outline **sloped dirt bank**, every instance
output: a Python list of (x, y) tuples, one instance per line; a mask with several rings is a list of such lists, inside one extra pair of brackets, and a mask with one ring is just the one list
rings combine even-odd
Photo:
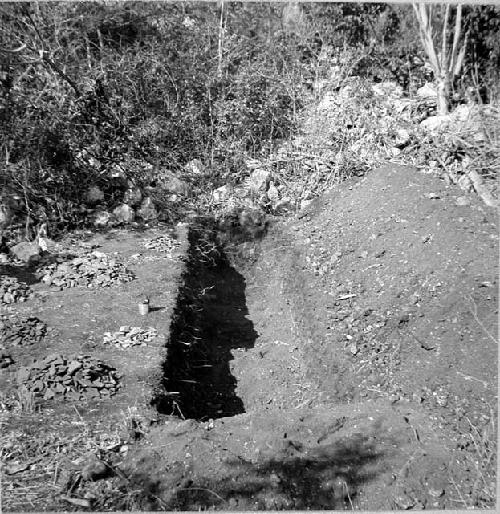
[[(167, 416), (132, 452), (123, 467), (129, 489), (136, 491), (130, 505), (140, 509), (229, 510), (330, 509), (398, 509), (492, 507), (495, 501), (497, 348), (496, 341), (498, 235), (496, 213), (460, 191), (413, 169), (391, 165), (373, 172), (357, 183), (346, 183), (323, 197), (296, 218), (274, 224), (257, 251), (248, 243), (241, 252), (254, 255), (250, 263), (236, 259), (224, 273), (227, 287), (216, 286), (222, 278), (206, 273), (196, 279), (194, 289), (213, 287), (217, 293), (204, 306), (213, 333), (229, 331), (230, 338), (205, 338), (205, 345), (226, 340), (224, 352), (212, 349), (212, 355), (223, 356), (226, 390), (241, 403), (241, 413), (195, 408), (192, 416)], [(226, 308), (243, 289), (241, 328), (227, 326)], [(203, 396), (198, 388), (192, 404), (201, 405)], [(183, 394), (183, 407), (188, 412), (189, 395)]]

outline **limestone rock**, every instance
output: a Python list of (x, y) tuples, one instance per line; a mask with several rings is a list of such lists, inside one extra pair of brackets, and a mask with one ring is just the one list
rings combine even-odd
[(293, 208), (293, 204), (291, 199), (287, 197), (285, 197), (275, 203), (274, 207), (274, 211), (279, 214), (282, 213), (290, 212)]
[(193, 160), (187, 163), (184, 168), (186, 172), (196, 175), (203, 175), (205, 171), (205, 167), (202, 162), (198, 159), (193, 159)]
[(140, 208), (137, 212), (138, 216), (142, 218), (145, 221), (152, 221), (158, 219), (158, 212), (151, 198), (149, 197), (145, 197), (141, 204)]
[(438, 132), (444, 129), (449, 125), (453, 118), (449, 115), (437, 115), (435, 116), (431, 116), (420, 123), (420, 126), (430, 132)]
[(458, 183), (459, 187), (464, 191), (468, 192), (472, 191), (473, 187), (472, 181), (468, 175), (464, 175), (459, 178)]
[(40, 257), (41, 250), (37, 243), (21, 242), (14, 246), (10, 250), (11, 254), (16, 258), (24, 262), (28, 263), (37, 261)]
[(395, 145), (398, 148), (402, 148), (407, 145), (410, 141), (411, 137), (409, 131), (403, 128), (400, 128), (396, 130)]
[(253, 208), (245, 208), (239, 213), (238, 217), (238, 221), (242, 231), (245, 235), (253, 238), (262, 236), (265, 232), (267, 227), (265, 214), (262, 210)]
[(83, 467), (81, 471), (81, 476), (83, 480), (90, 481), (95, 481), (104, 478), (110, 474), (110, 469), (103, 461), (99, 460), (96, 456), (92, 456)]
[(57, 243), (51, 239), (47, 237), (39, 237), (37, 238), (38, 242), (38, 246), (39, 246), (41, 251), (43, 252), (47, 252), (54, 251), (57, 247)]
[(91, 217), (91, 220), (94, 226), (99, 227), (104, 227), (111, 223), (111, 222), (113, 218), (111, 214), (107, 211), (103, 210), (98, 210), (100, 211), (96, 211)]
[(467, 197), (463, 196), (457, 198), (455, 203), (456, 203), (457, 206), (466, 206), (470, 205), (471, 202), (470, 201)]
[(129, 183), (129, 187), (125, 193), (124, 198), (124, 203), (134, 207), (138, 206), (142, 202), (143, 196), (140, 188)]
[(300, 211), (305, 211), (313, 202), (313, 200), (311, 199), (302, 199), (300, 203)]
[(234, 192), (234, 188), (230, 184), (226, 184), (214, 190), (212, 194), (212, 198), (215, 203), (222, 203), (229, 199), (233, 193)]
[(85, 195), (85, 201), (89, 204), (96, 204), (104, 200), (104, 194), (102, 190), (98, 187), (96, 186), (91, 186), (87, 191)]
[(172, 174), (168, 172), (163, 178), (163, 185), (164, 189), (172, 193), (184, 196), (189, 196), (191, 192), (191, 188), (188, 183), (178, 178)]
[(134, 209), (127, 204), (122, 204), (113, 209), (113, 214), (119, 223), (129, 223), (133, 221), (135, 217)]
[(248, 180), (247, 183), (251, 191), (255, 193), (264, 192), (266, 191), (271, 179), (271, 174), (269, 171), (262, 169), (257, 169), (253, 171)]
[(267, 192), (267, 196), (273, 205), (274, 204), (279, 200), (279, 195), (280, 197), (279, 191), (274, 184), (275, 183), (271, 181)]
[(246, 160), (245, 164), (248, 169), (250, 169), (254, 170), (260, 167), (261, 166), (261, 162), (259, 160), (253, 159), (249, 159), (247, 160)]
[(417, 96), (420, 98), (437, 98), (437, 93), (436, 89), (432, 84), (428, 83), (426, 83), (426, 84), (417, 90)]
[(8, 226), (11, 222), (14, 214), (12, 209), (8, 202), (4, 200), (0, 202), (0, 232)]
[(376, 96), (380, 96), (386, 98), (390, 96), (396, 98), (400, 98), (403, 94), (403, 88), (396, 83), (391, 81), (386, 81), (372, 86), (372, 90)]

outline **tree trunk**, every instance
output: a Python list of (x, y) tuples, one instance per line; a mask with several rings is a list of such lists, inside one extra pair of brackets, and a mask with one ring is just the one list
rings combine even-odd
[(221, 8), (220, 17), (219, 27), (218, 40), (218, 57), (217, 76), (220, 77), (222, 73), (223, 46), (224, 34), (224, 0), (220, 0), (220, 10)]
[(449, 113), (449, 103), (450, 87), (450, 83), (448, 77), (439, 77), (436, 79), (437, 99), (437, 115), (445, 115)]
[[(450, 4), (442, 5), (442, 26), (437, 35), (433, 32), (433, 5), (412, 2), (419, 27), (420, 40), (427, 55), (434, 74), (434, 79), (437, 91), (437, 109), (438, 115), (446, 115), (449, 111), (449, 98), (453, 79), (459, 75), (463, 63), (468, 40), (468, 33), (462, 39), (462, 5), (457, 5), (452, 44), (449, 40), (451, 8)], [(440, 52), (436, 51), (440, 46)]]

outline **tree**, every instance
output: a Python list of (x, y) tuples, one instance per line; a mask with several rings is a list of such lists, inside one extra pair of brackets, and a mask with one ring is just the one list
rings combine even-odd
[(450, 30), (450, 20), (452, 16), (452, 6), (448, 4), (440, 6), (440, 12), (437, 12), (437, 6), (431, 4), (413, 3), (413, 7), (418, 22), (420, 39), (433, 71), (437, 89), (437, 100), (438, 114), (443, 115), (449, 112), (449, 99), (453, 79), (459, 75), (463, 64), (468, 41), (468, 32), (462, 38), (462, 5), (456, 5), (454, 25), (453, 31)]

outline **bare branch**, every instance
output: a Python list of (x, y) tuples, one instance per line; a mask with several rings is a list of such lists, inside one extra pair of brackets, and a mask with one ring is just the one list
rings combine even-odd
[(5, 53), (11, 54), (15, 54), (20, 52), (27, 48), (25, 43), (22, 44), (22, 45), (17, 48), (13, 49), (0, 48), (0, 52)]
[(464, 42), (460, 51), (460, 52), (457, 57), (454, 69), (452, 70), (453, 72), (453, 77), (457, 76), (460, 72), (465, 56), (465, 54), (467, 47), (470, 31), (467, 31), (466, 36), (465, 34)]
[(442, 71), (446, 70), (448, 66), (447, 65), (447, 47), (448, 31), (448, 27), (450, 11), (450, 4), (446, 4), (445, 13), (442, 32), (442, 47), (441, 52), (440, 67)]
[(459, 73), (465, 54), (468, 38), (469, 33), (467, 33), (463, 43), (462, 48), (458, 52), (458, 46), (460, 38), (461, 32), (462, 6), (458, 4), (457, 8), (455, 24), (453, 44), (449, 64), (449, 72), (455, 76)]
[(420, 4), (413, 3), (413, 7), (418, 21), (420, 38), (434, 72), (437, 77), (441, 75), (441, 71), (439, 61), (435, 50), (433, 38), (433, 33), (429, 15), (432, 15), (432, 7), (425, 4)]

